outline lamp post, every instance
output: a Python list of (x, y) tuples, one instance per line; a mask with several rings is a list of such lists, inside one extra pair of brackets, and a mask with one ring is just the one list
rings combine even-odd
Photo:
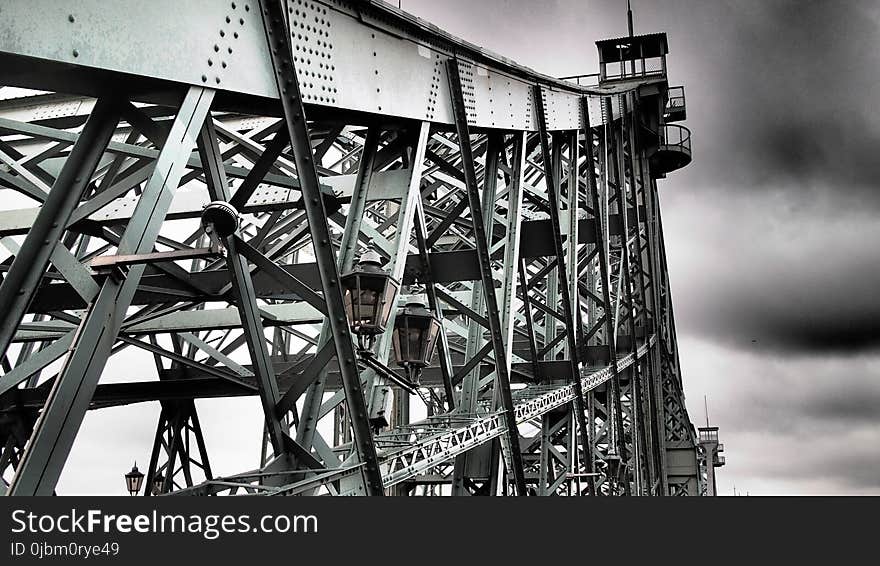
[(619, 475), (621, 467), (621, 459), (619, 455), (612, 453), (606, 456), (605, 460), (607, 464), (607, 474), (606, 479), (609, 481), (612, 495), (616, 495), (619, 481)]
[(365, 357), (372, 357), (372, 348), (378, 335), (383, 333), (396, 299), (399, 284), (391, 278), (390, 274), (382, 269), (379, 254), (371, 249), (362, 255), (355, 269), (341, 276), (340, 280), (343, 291), (344, 305), (352, 333), (358, 337), (358, 355)]
[(234, 234), (240, 224), (240, 217), (236, 208), (226, 201), (214, 201), (204, 206), (202, 214), (201, 223), (203, 229), (212, 243), (212, 247), (219, 252), (224, 248), (223, 240)]
[(136, 496), (140, 489), (145, 475), (139, 471), (135, 463), (131, 471), (125, 474), (126, 486), (130, 496)]
[(152, 483), (152, 495), (161, 495), (164, 485), (165, 478), (161, 472), (156, 472), (153, 478)]

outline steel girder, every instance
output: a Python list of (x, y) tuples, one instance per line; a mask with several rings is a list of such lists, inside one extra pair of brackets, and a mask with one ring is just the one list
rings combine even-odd
[[(698, 494), (694, 434), (684, 404), (650, 140), (642, 125), (666, 84), (655, 80), (580, 89), (478, 52), (444, 35), (431, 47), (419, 44), (429, 31), (393, 10), (366, 3), (356, 24), (346, 6), (248, 2), (233, 57), (218, 57), (211, 65), (260, 61), (256, 73), (223, 77), (206, 88), (197, 74), (187, 95), (160, 70), (129, 69), (158, 93), (147, 106), (135, 80), (129, 96), (98, 99), (37, 95), (32, 106), (61, 105), (50, 116), (31, 110), (27, 100), (0, 102), (0, 186), (31, 207), (0, 212), (0, 244), (9, 251), (0, 295), (13, 315), (0, 329), (3, 349), (0, 405), (4, 416), (2, 466), (13, 493), (52, 493), (85, 410), (156, 399), (163, 403), (148, 476), (163, 471), (167, 493), (360, 494), (536, 494), (541, 495)], [(377, 249), (400, 282), (424, 284), (429, 306), (444, 322), (440, 350), (425, 374), (418, 400), (397, 392), (392, 428), (373, 435), (365, 418), (380, 402), (386, 379), (357, 366), (336, 282), (368, 244)], [(263, 457), (255, 471), (214, 479), (193, 398), (259, 395), (266, 422)], [(97, 384), (108, 357), (142, 349), (156, 357), (158, 381)], [(243, 214), (239, 230), (214, 250), (195, 220), (208, 200), (228, 200)], [(403, 80), (388, 69), (405, 61), (426, 66), (426, 102), (418, 112), (381, 92), (392, 84), (419, 89), (420, 71)], [(114, 73), (106, 55), (83, 48), (73, 91), (89, 95), (95, 73)], [(364, 64), (332, 34), (370, 35)], [(350, 80), (331, 68), (315, 81), (311, 74), (335, 63), (342, 69), (361, 63), (371, 74)], [(23, 54), (0, 43), (0, 58), (13, 62)], [(388, 361), (389, 337), (377, 344), (377, 359)], [(12, 76), (14, 83), (37, 87), (34, 77)], [(326, 50), (307, 55), (307, 40)], [(306, 16), (319, 22), (300, 34)], [(508, 94), (507, 116), (497, 104)]]

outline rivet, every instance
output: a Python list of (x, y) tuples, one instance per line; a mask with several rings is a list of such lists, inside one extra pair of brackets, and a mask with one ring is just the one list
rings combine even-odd
[(77, 49), (75, 49), (72, 51), (72, 55), (75, 57), (78, 57), (79, 53)]
[(72, 14), (68, 16), (68, 21), (72, 23), (75, 22), (75, 18)]

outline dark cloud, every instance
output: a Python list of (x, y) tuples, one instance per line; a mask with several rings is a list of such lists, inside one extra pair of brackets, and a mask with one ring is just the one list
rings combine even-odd
[[(835, 382), (836, 387), (822, 395), (813, 397), (804, 407), (806, 417), (827, 421), (830, 420), (850, 426), (863, 423), (876, 423), (880, 404), (880, 376), (873, 372), (870, 376), (876, 385), (870, 385), (862, 383), (852, 387), (852, 381), (848, 375), (837, 376), (845, 379)], [(841, 381), (846, 385), (842, 387), (838, 386)]]
[[(783, 176), (814, 184), (825, 182), (831, 191), (877, 187), (880, 162), (876, 157), (880, 138), (870, 93), (880, 87), (880, 77), (876, 72), (880, 65), (875, 49), (865, 49), (880, 39), (877, 24), (870, 18), (866, 7), (850, 2), (842, 9), (840, 2), (766, 2), (767, 8), (756, 18), (749, 18), (750, 28), (761, 31), (742, 43), (742, 65), (738, 66), (741, 88), (734, 93), (739, 102), (737, 115), (758, 118), (741, 122), (737, 130), (747, 143), (751, 171), (776, 178)], [(871, 191), (863, 194), (877, 204), (880, 198)], [(761, 105), (761, 111), (754, 111), (754, 105)]]
[(682, 347), (689, 355), (682, 359), (692, 421), (703, 422), (703, 397), (693, 393), (705, 391), (709, 395), (708, 404), (712, 424), (719, 426), (728, 464), (718, 472), (728, 494), (734, 482), (740, 490), (751, 490), (752, 494), (839, 493), (880, 493), (879, 459), (880, 425), (877, 421), (876, 408), (880, 402), (880, 357), (875, 355), (811, 357), (788, 354), (780, 356), (758, 351), (737, 351), (705, 341), (685, 338)]
[(855, 353), (880, 349), (880, 296), (877, 292), (877, 282), (880, 278), (880, 251), (875, 244), (880, 235), (880, 228), (870, 212), (827, 218), (824, 204), (804, 205), (795, 213), (787, 214), (781, 207), (788, 197), (769, 193), (762, 195), (731, 195), (723, 199), (707, 199), (672, 208), (664, 222), (667, 237), (677, 243), (668, 247), (672, 285), (678, 328), (683, 332), (709, 338), (732, 347), (783, 354), (790, 353), (815, 355)]
[[(787, 436), (743, 437), (757, 449), (743, 463), (743, 473), (738, 474), (737, 483), (741, 489), (751, 487), (753, 494), (771, 495), (780, 494), (877, 494), (880, 490), (880, 453), (870, 444), (880, 442), (880, 432), (861, 438), (855, 438), (845, 435), (834, 437), (827, 435), (820, 436), (808, 441), (794, 441)], [(765, 485), (755, 491), (756, 481)]]
[[(727, 294), (717, 298), (723, 303), (718, 310), (723, 327), (716, 321), (712, 324), (729, 339), (746, 340), (757, 349), (824, 355), (830, 353), (850, 353), (876, 349), (880, 344), (880, 301), (877, 297), (876, 282), (880, 276), (880, 267), (877, 263), (850, 265), (847, 257), (843, 262), (817, 258), (814, 264), (798, 265), (793, 270), (783, 265), (763, 265), (759, 273), (752, 273), (752, 281), (732, 282)], [(742, 280), (750, 276), (744, 273)]]
[[(690, 26), (696, 41), (687, 41), (687, 47), (702, 43), (699, 66), (713, 75), (687, 78), (685, 88), (698, 94), (689, 107), (694, 117), (698, 154), (693, 173), (699, 178), (713, 180), (715, 185), (750, 191), (764, 191), (767, 184), (791, 181), (839, 193), (852, 191), (872, 206), (880, 205), (878, 186), (880, 163), (876, 156), (880, 145), (880, 126), (871, 96), (880, 89), (880, 54), (871, 47), (880, 41), (876, 3), (790, 0), (769, 2), (677, 3), (677, 7), (705, 11), (711, 24)], [(683, 44), (683, 37), (673, 35), (674, 43)]]
[[(661, 189), (677, 325), (681, 336), (685, 387), (692, 400), (708, 393), (714, 424), (720, 425), (729, 465), (718, 472), (728, 494), (732, 484), (754, 493), (880, 493), (880, 426), (876, 407), (880, 401), (880, 298), (875, 287), (880, 277), (880, 234), (875, 217), (880, 204), (880, 121), (872, 93), (880, 92), (879, 4), (865, 1), (672, 2), (675, 17), (663, 19), (658, 6), (657, 21), (669, 22), (673, 79), (687, 85), (689, 126), (694, 132), (694, 163), (669, 177)], [(700, 421), (702, 406), (691, 417)]]

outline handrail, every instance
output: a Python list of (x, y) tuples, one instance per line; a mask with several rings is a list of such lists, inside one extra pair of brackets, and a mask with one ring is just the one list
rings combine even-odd
[(687, 127), (677, 124), (663, 124), (661, 131), (661, 145), (670, 146), (679, 146), (690, 152), (691, 150), (691, 132)]
[(666, 108), (667, 110), (683, 108), (686, 106), (685, 95), (683, 86), (675, 86), (667, 88), (667, 99)]

